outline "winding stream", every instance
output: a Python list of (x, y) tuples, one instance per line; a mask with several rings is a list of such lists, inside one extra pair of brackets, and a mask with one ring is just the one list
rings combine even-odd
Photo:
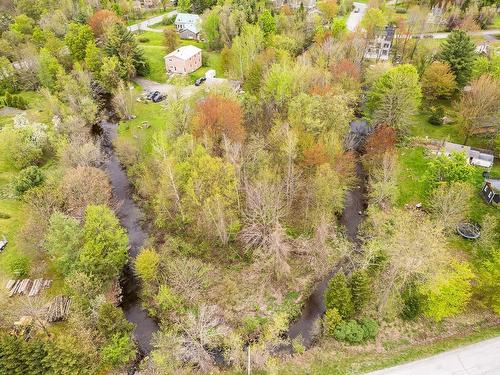
[[(102, 138), (102, 148), (108, 157), (105, 166), (105, 170), (110, 180), (112, 187), (114, 199), (118, 202), (116, 213), (122, 225), (128, 231), (129, 247), (129, 253), (131, 261), (137, 256), (140, 249), (147, 237), (147, 235), (140, 225), (140, 219), (142, 216), (142, 212), (132, 199), (132, 191), (131, 186), (125, 171), (117, 157), (113, 148), (112, 141), (117, 137), (117, 124), (106, 121), (102, 121), (101, 125), (103, 133)], [(142, 355), (147, 355), (151, 350), (151, 342), (152, 334), (159, 329), (157, 322), (147, 314), (147, 313), (141, 306), (138, 294), (140, 287), (140, 282), (134, 272), (130, 263), (124, 268), (121, 283), (123, 300), (121, 305), (127, 319), (129, 321), (135, 325), (133, 334)]]
[[(301, 335), (303, 344), (307, 347), (311, 346), (313, 340), (314, 328), (317, 321), (326, 311), (324, 300), (324, 293), (330, 279), (343, 268), (346, 268), (350, 266), (348, 259), (343, 258), (336, 264), (328, 275), (320, 282), (316, 286), (309, 298), (305, 301), (301, 316), (290, 325), (288, 335), (293, 339)], [(356, 166), (356, 173), (359, 185), (350, 190), (347, 194), (345, 207), (340, 219), (340, 223), (346, 228), (346, 235), (349, 240), (356, 244), (360, 243), (357, 237), (359, 226), (363, 219), (363, 215), (359, 213), (364, 211), (366, 205), (364, 199), (366, 191), (366, 176), (359, 159)]]
[[(132, 199), (132, 189), (125, 171), (115, 154), (112, 144), (117, 135), (117, 124), (104, 120), (101, 124), (103, 133), (102, 140), (102, 147), (108, 158), (105, 166), (105, 170), (111, 182), (114, 198), (119, 202), (116, 213), (122, 225), (128, 231), (129, 245), (129, 254), (132, 261), (136, 257), (147, 236), (140, 224), (142, 212)], [(133, 333), (142, 355), (147, 355), (151, 350), (151, 340), (153, 333), (159, 329), (157, 322), (141, 307), (139, 297), (140, 282), (129, 263), (124, 269), (121, 283), (123, 296), (122, 307), (127, 319), (135, 325)], [(288, 336), (293, 339), (301, 335), (303, 343), (307, 347), (312, 345), (315, 323), (325, 312), (324, 293), (330, 279), (343, 268), (349, 267), (348, 260), (344, 257), (336, 264), (328, 275), (320, 282), (316, 286), (309, 298), (305, 301), (301, 316), (289, 326)], [(347, 192), (345, 208), (340, 218), (340, 222), (345, 228), (347, 237), (352, 243), (359, 243), (357, 236), (359, 226), (363, 219), (361, 212), (365, 210), (366, 177), (361, 162), (357, 161), (356, 170), (359, 185)]]

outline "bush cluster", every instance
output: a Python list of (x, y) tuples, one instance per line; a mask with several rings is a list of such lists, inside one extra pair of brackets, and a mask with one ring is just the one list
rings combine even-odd
[(19, 95), (13, 95), (7, 92), (4, 99), (4, 104), (9, 107), (15, 108), (23, 110), (27, 109), (28, 105), (28, 101)]
[(345, 341), (352, 344), (357, 344), (376, 337), (379, 328), (377, 322), (370, 318), (366, 318), (360, 321), (353, 320), (345, 321), (341, 321), (336, 327), (333, 335), (337, 340), (341, 341)]

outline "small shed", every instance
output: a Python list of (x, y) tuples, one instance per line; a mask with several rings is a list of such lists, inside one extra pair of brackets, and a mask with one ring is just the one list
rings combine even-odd
[(500, 203), (500, 195), (494, 191), (494, 189), (491, 183), (491, 182), (486, 181), (481, 191), (481, 195), (485, 201), (489, 204), (491, 204), (496, 203), (496, 204)]

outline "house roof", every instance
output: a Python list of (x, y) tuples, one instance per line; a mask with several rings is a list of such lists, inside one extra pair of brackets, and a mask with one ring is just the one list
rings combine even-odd
[(200, 22), (201, 22), (201, 18), (196, 14), (182, 13), (178, 13), (175, 22), (175, 24), (187, 24), (185, 23), (196, 24)]
[(201, 52), (201, 49), (192, 45), (186, 45), (188, 46), (183, 46), (175, 50), (164, 57), (164, 58), (171, 57), (175, 57), (183, 60), (187, 60), (189, 59), (198, 53)]
[(196, 24), (189, 24), (185, 25), (183, 29), (180, 31), (188, 30), (195, 34), (198, 34), (200, 32), (200, 28), (198, 23), (194, 23)]

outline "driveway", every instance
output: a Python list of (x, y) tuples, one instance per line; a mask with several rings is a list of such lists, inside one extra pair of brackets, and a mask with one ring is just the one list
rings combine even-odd
[(496, 375), (500, 374), (500, 337), (491, 339), (446, 352), (421, 360), (390, 368), (372, 372), (366, 375), (469, 375)]
[[(368, 5), (364, 3), (355, 2), (353, 3), (354, 9), (350, 14), (346, 22), (346, 28), (350, 31), (355, 31), (362, 19), (368, 8)], [(358, 13), (353, 11), (356, 10), (359, 9)]]
[(158, 91), (171, 97), (188, 97), (192, 95), (199, 90), (205, 89), (209, 89), (218, 85), (225, 84), (229, 84), (236, 88), (237, 82), (233, 81), (223, 78), (208, 78), (203, 84), (199, 86), (191, 85), (181, 87), (166, 83), (159, 83), (154, 81), (139, 77), (138, 77), (133, 80), (143, 88), (143, 92)]
[(165, 18), (165, 17), (170, 18), (177, 14), (177, 10), (175, 10), (168, 13), (162, 15), (156, 16), (136, 24), (131, 25), (127, 27), (129, 31), (133, 31), (132, 32), (140, 30), (143, 31), (149, 31), (154, 32), (161, 33), (164, 31), (161, 29), (156, 29), (148, 27), (159, 23)]

